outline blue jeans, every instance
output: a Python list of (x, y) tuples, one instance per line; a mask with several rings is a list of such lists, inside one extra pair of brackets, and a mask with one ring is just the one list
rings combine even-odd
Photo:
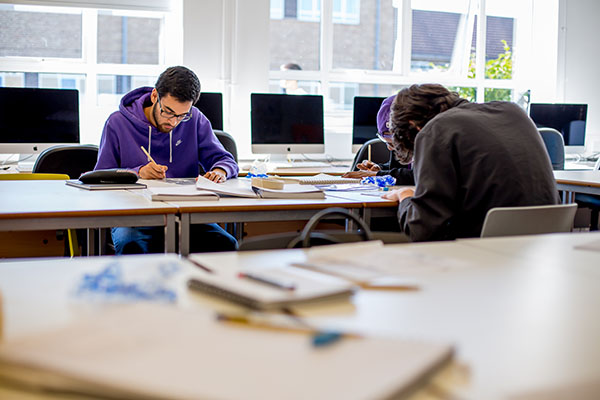
[[(116, 227), (111, 229), (111, 234), (115, 249), (115, 255), (130, 254), (160, 253), (164, 251), (164, 227)], [(218, 225), (216, 224), (195, 224), (190, 227), (190, 252), (207, 252), (232, 251), (237, 249), (237, 240)]]

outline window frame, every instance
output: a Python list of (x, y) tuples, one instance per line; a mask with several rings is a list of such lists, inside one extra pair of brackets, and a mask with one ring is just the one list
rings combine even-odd
[[(82, 19), (82, 54), (80, 58), (8, 56), (1, 56), (0, 61), (2, 65), (0, 72), (13, 73), (57, 74), (59, 79), (61, 74), (75, 74), (84, 76), (85, 90), (80, 95), (80, 119), (81, 139), (82, 143), (88, 142), (99, 143), (102, 124), (98, 126), (99, 119), (108, 117), (109, 113), (116, 109), (116, 105), (104, 105), (99, 103), (98, 77), (102, 75), (149, 76), (157, 77), (167, 66), (181, 64), (183, 60), (183, 30), (181, 26), (182, 12), (182, 0), (171, 0), (171, 11), (133, 10), (116, 9), (110, 10), (95, 8), (80, 8)], [(98, 27), (97, 23), (99, 14), (106, 11), (110, 11), (115, 15), (122, 16), (159, 18), (161, 22), (161, 32), (159, 36), (159, 62), (155, 64), (98, 64), (97, 59)], [(51, 9), (55, 12), (65, 11), (72, 12), (73, 8), (48, 5), (40, 6), (21, 6), (17, 1), (14, 5), (25, 9), (40, 10)]]
[[(489, 79), (485, 77), (485, 68), (486, 18), (477, 18), (476, 78), (467, 78), (467, 72), (465, 68), (458, 72), (433, 72), (425, 74), (413, 73), (410, 69), (411, 55), (412, 9), (410, 0), (393, 0), (398, 8), (398, 20), (396, 48), (394, 59), (394, 68), (390, 71), (385, 71), (362, 69), (333, 68), (333, 26), (335, 22), (333, 16), (333, 4), (335, 0), (322, 0), (321, 4), (320, 33), (320, 68), (316, 71), (283, 71), (269, 70), (269, 79), (275, 80), (288, 79), (308, 80), (321, 81), (321, 94), (329, 96), (330, 82), (339, 82), (361, 84), (385, 84), (408, 85), (415, 83), (425, 83), (434, 81), (446, 86), (465, 87), (472, 87), (476, 89), (476, 102), (484, 102), (485, 89), (511, 89), (513, 102), (519, 94), (527, 90), (526, 84), (519, 78), (519, 71), (513, 72), (513, 79)], [(526, 62), (528, 49), (530, 44), (525, 38), (527, 34), (515, 31), (515, 38), (520, 42), (519, 49), (512, 55), (518, 59), (523, 66)], [(478, 0), (479, 14), (487, 17), (486, 8), (486, 0)], [(528, 0), (527, 7), (532, 8), (532, 0)], [(331, 113), (326, 104), (326, 115)], [(321, 0), (312, 0), (314, 4)]]

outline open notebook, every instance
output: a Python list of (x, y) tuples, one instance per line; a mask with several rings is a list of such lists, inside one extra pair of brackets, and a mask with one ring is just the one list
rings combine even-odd
[(452, 357), (452, 349), (449, 345), (394, 338), (372, 337), (346, 338), (324, 348), (316, 348), (311, 345), (307, 334), (244, 327), (233, 324), (218, 322), (212, 312), (187, 309), (155, 304), (139, 304), (105, 309), (87, 318), (83, 317), (57, 330), (6, 342), (0, 345), (0, 377), (25, 388), (53, 392), (56, 397), (81, 394), (103, 398), (150, 399), (379, 399), (403, 396), (422, 384)]
[(215, 183), (203, 177), (198, 177), (196, 185), (197, 189), (211, 191), (221, 195), (237, 197), (257, 198), (304, 199), (321, 199), (325, 198), (324, 192), (318, 188), (310, 185), (301, 185), (296, 183), (284, 185), (284, 189), (278, 190), (274, 189), (258, 188), (252, 186), (250, 179), (244, 178), (230, 179), (223, 183)]

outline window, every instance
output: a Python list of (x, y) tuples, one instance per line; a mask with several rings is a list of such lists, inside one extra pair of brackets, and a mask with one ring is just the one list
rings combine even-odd
[[(177, 33), (173, 28), (181, 9), (181, 1), (172, 0), (172, 11), (125, 10), (107, 10), (90, 8), (35, 6), (12, 4), (0, 4), (0, 23), (3, 33), (0, 37), (0, 85), (49, 88), (73, 88), (79, 90), (81, 135), (81, 143), (99, 143), (103, 125), (108, 115), (116, 109), (123, 94), (139, 86), (153, 86), (158, 75), (167, 66), (181, 63), (182, 55), (177, 46), (181, 40), (172, 36)], [(176, 46), (164, 46), (169, 43)]]
[[(351, 118), (353, 96), (388, 96), (411, 84), (419, 82), (438, 82), (459, 92), (471, 101), (510, 100), (525, 104), (528, 98), (528, 88), (524, 79), (515, 79), (521, 72), (531, 46), (532, 0), (457, 0), (453, 1), (411, 0), (400, 1), (390, 0), (297, 0), (297, 20), (271, 20), (270, 79), (277, 82), (292, 79), (319, 83), (318, 91), (325, 97), (325, 125), (329, 121), (336, 126), (352, 126), (339, 121)], [(293, 61), (301, 66), (302, 70), (282, 70), (280, 66)], [(271, 0), (272, 10), (281, 6), (281, 1)]]
[(297, 0), (297, 16), (298, 20), (305, 21), (310, 21), (315, 22), (320, 20), (321, 0)]

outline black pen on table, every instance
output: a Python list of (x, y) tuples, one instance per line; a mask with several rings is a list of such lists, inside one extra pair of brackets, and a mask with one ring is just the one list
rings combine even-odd
[(252, 273), (244, 272), (240, 272), (237, 276), (241, 278), (246, 278), (258, 282), (275, 287), (280, 289), (292, 291), (295, 290), (296, 287), (294, 283), (279, 281), (275, 279), (257, 275)]

